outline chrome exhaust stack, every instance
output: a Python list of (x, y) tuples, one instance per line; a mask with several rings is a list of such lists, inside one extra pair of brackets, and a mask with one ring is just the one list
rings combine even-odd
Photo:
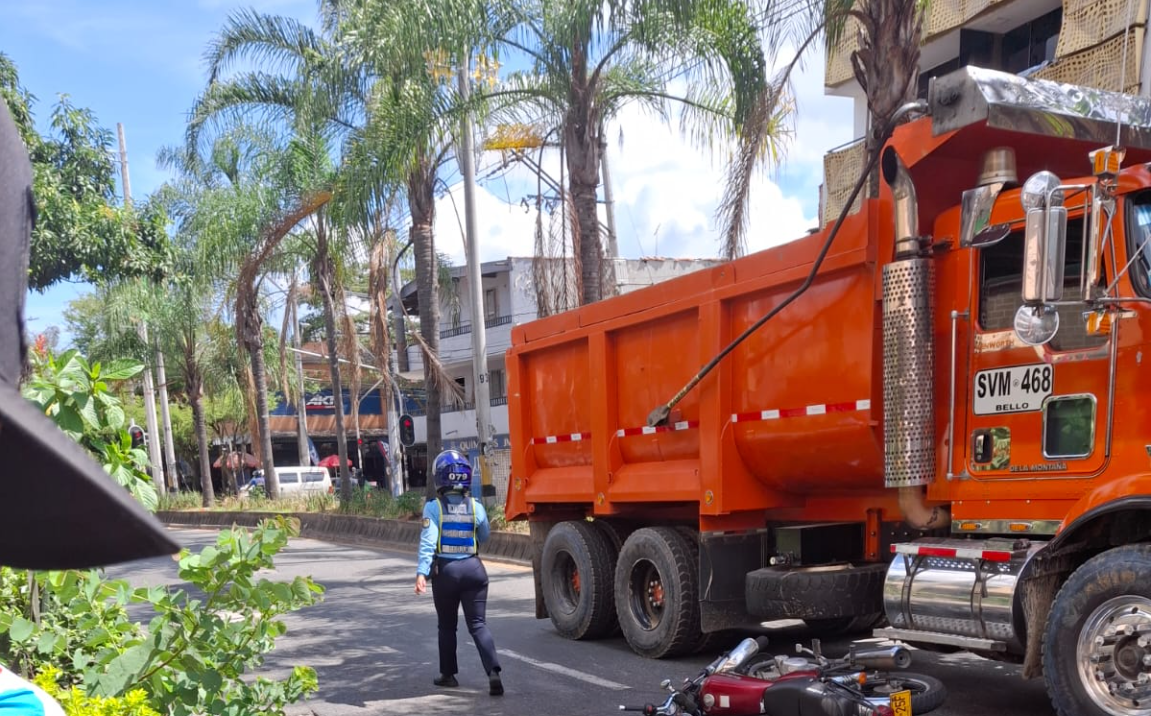
[(918, 206), (914, 184), (906, 167), (893, 148), (887, 147), (882, 158), (883, 179), (891, 186), (894, 202), (895, 244), (893, 261), (883, 266), (883, 350), (885, 487), (899, 489), (900, 508), (906, 523), (917, 529), (940, 529), (951, 523), (947, 507), (927, 505), (922, 487), (933, 482), (936, 471), (934, 397), (935, 354), (932, 324), (935, 281), (933, 260), (920, 256), (920, 237), (918, 233)]

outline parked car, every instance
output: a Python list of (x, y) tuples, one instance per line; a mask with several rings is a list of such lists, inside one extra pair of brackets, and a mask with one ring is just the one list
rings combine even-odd
[[(327, 470), (321, 467), (295, 466), (277, 466), (275, 470), (279, 485), (280, 496), (300, 493), (323, 492), (334, 493), (333, 484)], [(241, 488), (241, 494), (249, 494), (254, 488), (263, 491), (265, 482), (262, 470), (256, 470), (249, 482)]]

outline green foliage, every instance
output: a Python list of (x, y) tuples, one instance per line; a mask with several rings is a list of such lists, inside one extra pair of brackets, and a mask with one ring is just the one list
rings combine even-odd
[(32, 236), (29, 271), (29, 286), (38, 291), (74, 276), (89, 280), (144, 276), (158, 278), (169, 270), (171, 258), (165, 230), (166, 217), (160, 207), (146, 202), (139, 212), (116, 206), (116, 173), (111, 132), (99, 126), (91, 110), (74, 107), (63, 94), (51, 113), (51, 134), (43, 137), (35, 130), (32, 109), (35, 98), (19, 84), (18, 70), (8, 57), (0, 52), (0, 95), (6, 100), (28, 148), (33, 168), (33, 189), (38, 213)]
[(423, 490), (414, 490), (403, 493), (396, 501), (399, 516), (404, 517), (410, 516), (415, 517), (421, 516), (425, 500), (425, 496)]
[(183, 491), (170, 491), (159, 496), (157, 511), (171, 511), (201, 509), (202, 504), (202, 498), (199, 492)]
[[(186, 549), (179, 554), (179, 578), (192, 586), (189, 590), (159, 587), (133, 589), (126, 581), (104, 579), (96, 570), (38, 573), (29, 581), (28, 573), (0, 567), (0, 659), (30, 672), (50, 673), (53, 682), (79, 687), (91, 696), (132, 698), (133, 691), (144, 690), (150, 708), (174, 716), (210, 713), (237, 716), (252, 714), (282, 714), (286, 705), (300, 701), (318, 688), (314, 670), (300, 665), (284, 680), (244, 678), (249, 670), (260, 665), (286, 629), (281, 616), (319, 601), (324, 589), (307, 576), (276, 583), (258, 574), (274, 568), (273, 558), (285, 547), (295, 528), (284, 518), (263, 521), (252, 533), (238, 527), (220, 533), (215, 544), (195, 554)], [(129, 604), (150, 605), (155, 614), (146, 627), (130, 620), (126, 611)], [(40, 620), (38, 625), (32, 618), (31, 581), (39, 592)]]
[(122, 403), (110, 392), (109, 383), (133, 378), (142, 371), (143, 365), (132, 361), (117, 361), (104, 366), (97, 362), (91, 365), (77, 351), (69, 350), (57, 356), (41, 346), (31, 352), (32, 375), (23, 387), (23, 395), (49, 417), (67, 434), (86, 448), (103, 466), (107, 473), (149, 509), (155, 510), (157, 497), (155, 488), (146, 470), (148, 461), (147, 454), (142, 449), (133, 449)]
[(34, 678), (34, 683), (60, 704), (67, 716), (160, 716), (159, 712), (149, 706), (147, 700), (147, 693), (142, 689), (136, 689), (126, 694), (123, 698), (113, 697), (88, 697), (80, 687), (73, 686), (67, 689), (61, 687), (58, 681), (61, 671), (56, 667), (50, 666)]

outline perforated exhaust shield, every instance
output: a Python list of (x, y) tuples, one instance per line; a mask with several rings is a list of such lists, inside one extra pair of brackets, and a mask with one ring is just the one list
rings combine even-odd
[(925, 259), (908, 259), (883, 266), (884, 396), (885, 486), (891, 488), (925, 485), (932, 481), (935, 473), (934, 399), (934, 349), (932, 329), (932, 298), (934, 294), (934, 273), (932, 261)]

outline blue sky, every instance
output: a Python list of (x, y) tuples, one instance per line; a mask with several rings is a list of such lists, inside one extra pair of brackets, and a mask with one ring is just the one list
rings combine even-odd
[[(158, 149), (181, 141), (187, 109), (206, 81), (202, 51), (232, 10), (244, 6), (316, 22), (316, 0), (162, 0), (154, 3), (141, 0), (0, 0), (0, 50), (10, 56), (19, 68), (22, 84), (38, 98), (34, 112), (43, 130), (58, 93), (67, 93), (75, 105), (92, 109), (101, 125), (114, 131), (118, 122), (124, 123), (133, 194), (139, 201), (167, 178), (154, 162)], [(616, 197), (620, 249), (623, 256), (714, 256), (719, 249), (714, 215), (724, 152), (708, 157), (682, 139), (677, 130), (635, 110), (626, 110), (610, 133), (609, 154)], [(752, 197), (752, 227), (747, 241), (753, 250), (794, 238), (815, 225), (823, 152), (851, 139), (851, 101), (822, 96), (823, 58), (814, 56), (797, 79), (799, 118), (786, 163), (763, 176)], [(519, 206), (521, 185), (514, 171), (507, 182), (492, 182), (478, 192), (482, 260), (531, 254), (531, 218)], [(68, 302), (88, 289), (85, 285), (68, 283), (29, 296), (26, 312), (31, 332), (53, 325), (64, 328), (62, 312)], [(446, 196), (438, 208), (437, 247), (462, 263), (465, 254), (450, 200)], [(462, 188), (454, 185), (451, 196), (462, 210)], [(480, 171), (497, 163), (499, 156), (485, 156)]]

